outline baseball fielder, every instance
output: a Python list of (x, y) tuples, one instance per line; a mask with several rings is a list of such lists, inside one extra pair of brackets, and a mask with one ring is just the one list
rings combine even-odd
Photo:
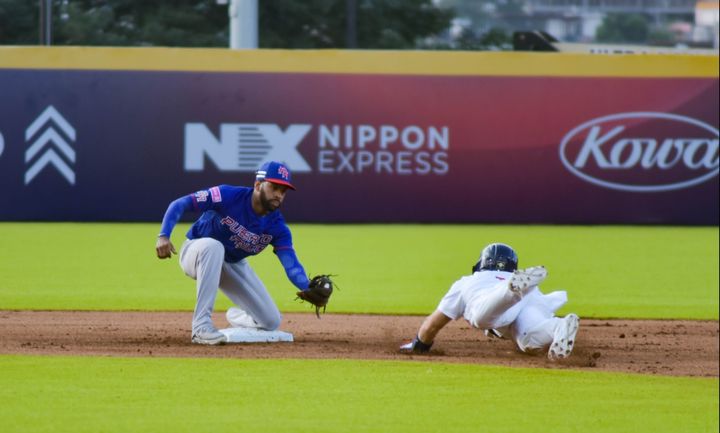
[(555, 317), (554, 313), (568, 301), (566, 291), (558, 291), (545, 295), (539, 289), (538, 284), (546, 278), (547, 272), (542, 265), (517, 271), (518, 258), (511, 246), (495, 242), (484, 248), (478, 262), (473, 266), (471, 275), (463, 277), (454, 283), (440, 302), (435, 312), (426, 318), (413, 341), (402, 346), (401, 351), (421, 353), (429, 351), (438, 332), (449, 322), (463, 317), (474, 327), (485, 331), (487, 336), (513, 339), (520, 350), (527, 353), (537, 353), (546, 351), (549, 359), (556, 360), (568, 357), (572, 351), (580, 321), (576, 314), (569, 314), (563, 318)]
[(197, 299), (192, 322), (192, 343), (215, 345), (226, 343), (226, 336), (215, 328), (211, 319), (218, 287), (237, 307), (229, 309), (227, 316), (232, 326), (255, 327), (272, 331), (279, 327), (282, 316), (262, 282), (247, 262), (248, 257), (258, 254), (271, 244), (289, 279), (300, 291), (308, 290), (309, 280), (293, 248), (291, 233), (279, 210), (288, 190), (294, 190), (289, 169), (283, 164), (273, 161), (264, 164), (256, 173), (256, 179), (253, 188), (226, 185), (214, 186), (177, 199), (170, 204), (164, 216), (155, 248), (159, 259), (170, 258), (176, 251), (170, 239), (173, 228), (186, 211), (203, 212), (198, 220), (192, 225), (180, 250), (180, 264), (185, 274), (197, 281)]

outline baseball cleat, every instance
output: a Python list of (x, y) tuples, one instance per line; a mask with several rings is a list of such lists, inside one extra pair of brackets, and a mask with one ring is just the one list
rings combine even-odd
[(548, 273), (544, 266), (537, 266), (515, 271), (509, 281), (509, 286), (510, 290), (522, 296), (528, 293), (531, 289), (535, 287), (546, 278)]
[(227, 310), (226, 314), (226, 318), (231, 327), (238, 328), (260, 328), (260, 325), (245, 311), (240, 308), (236, 307), (232, 307)]
[(195, 344), (210, 345), (221, 345), (226, 343), (227, 339), (226, 335), (220, 332), (216, 329), (211, 327), (206, 327), (193, 332), (191, 342)]
[(495, 329), (486, 329), (484, 330), (483, 331), (485, 336), (489, 338), (498, 338), (502, 339), (503, 337), (502, 333)]
[(573, 349), (576, 335), (579, 327), (579, 318), (576, 314), (570, 313), (557, 324), (554, 333), (553, 341), (551, 344), (548, 353), (548, 358), (553, 361), (569, 357)]

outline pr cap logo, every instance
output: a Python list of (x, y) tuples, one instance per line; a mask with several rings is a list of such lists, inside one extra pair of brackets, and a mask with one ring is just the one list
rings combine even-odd
[(286, 167), (281, 165), (278, 169), (278, 173), (280, 174), (283, 179), (288, 180), (290, 175), (289, 172)]

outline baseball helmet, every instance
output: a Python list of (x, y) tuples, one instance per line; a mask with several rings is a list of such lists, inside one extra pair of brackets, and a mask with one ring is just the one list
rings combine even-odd
[(492, 243), (485, 247), (482, 251), (479, 261), (472, 267), (472, 273), (485, 270), (512, 272), (518, 268), (518, 257), (515, 251), (508, 245), (501, 243)]

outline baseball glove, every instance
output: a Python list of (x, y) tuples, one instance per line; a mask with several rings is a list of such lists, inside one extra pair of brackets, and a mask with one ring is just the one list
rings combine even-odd
[(325, 309), (330, 297), (333, 292), (334, 284), (329, 275), (315, 275), (310, 281), (308, 289), (296, 292), (297, 297), (312, 304), (315, 308), (317, 317), (320, 318), (320, 308), (322, 308), (325, 313)]

